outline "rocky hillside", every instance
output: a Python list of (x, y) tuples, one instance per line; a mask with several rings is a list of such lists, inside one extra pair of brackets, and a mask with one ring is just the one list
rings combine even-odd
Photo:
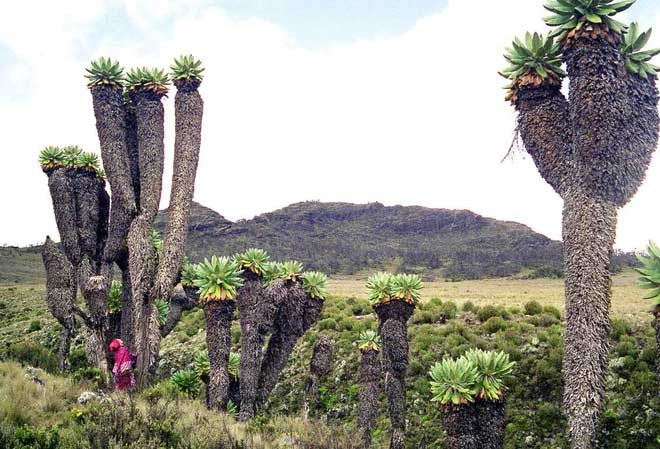
[[(365, 269), (401, 269), (427, 272), (431, 270), (440, 275), (451, 278), (474, 278), (511, 275), (526, 269), (537, 269), (546, 273), (557, 273), (561, 268), (561, 244), (533, 231), (525, 225), (487, 218), (466, 210), (433, 209), (416, 206), (397, 206), (387, 207), (379, 203), (365, 204), (302, 202), (247, 220), (231, 222), (209, 208), (194, 203), (188, 241), (188, 254), (196, 261), (211, 254), (231, 254), (251, 246), (263, 247), (278, 259), (299, 259), (309, 268), (334, 273), (352, 273)], [(161, 212), (157, 225), (162, 231), (167, 219), (167, 210)]]

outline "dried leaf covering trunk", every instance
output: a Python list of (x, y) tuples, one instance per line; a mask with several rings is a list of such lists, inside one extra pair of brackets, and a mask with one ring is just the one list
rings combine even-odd
[(477, 416), (476, 420), (480, 428), (479, 437), (480, 443), (479, 447), (483, 449), (502, 449), (504, 445), (505, 425), (505, 409), (506, 401), (503, 399), (498, 401), (483, 400), (479, 400), (475, 403), (477, 410)]
[(130, 166), (127, 144), (125, 107), (122, 90), (112, 86), (102, 85), (91, 88), (97, 132), (99, 139), (104, 168), (111, 188), (112, 195), (108, 237), (104, 252), (104, 260), (109, 261), (116, 260), (123, 248), (130, 224), (137, 211)]
[(204, 303), (204, 312), (206, 320), (206, 337), (207, 347), (211, 369), (207, 395), (207, 403), (210, 409), (225, 410), (227, 405), (230, 383), (230, 374), (228, 368), (228, 363), (231, 345), (231, 326), (235, 305), (233, 300), (218, 301), (213, 299)]
[(258, 405), (263, 406), (277, 383), (280, 374), (286, 365), (291, 354), (298, 340), (319, 318), (323, 304), (322, 300), (309, 297), (303, 290), (299, 282), (276, 282), (268, 288), (268, 295), (278, 305), (278, 309), (275, 320), (274, 332), (270, 339), (265, 353), (259, 378)]
[(96, 262), (95, 271), (100, 270), (101, 257), (107, 236), (107, 227), (109, 211), (109, 198), (103, 186), (104, 181), (99, 180), (95, 173), (80, 169), (70, 170), (70, 177), (75, 198), (76, 226), (81, 253)]
[(318, 406), (318, 391), (321, 380), (330, 372), (332, 364), (332, 342), (329, 336), (322, 336), (314, 346), (310, 363), (310, 371), (308, 379), (305, 386), (304, 413), (304, 418), (307, 419), (311, 410), (313, 416)]
[(363, 448), (369, 448), (371, 445), (373, 431), (376, 426), (379, 404), (378, 398), (381, 391), (380, 381), (382, 372), (379, 355), (379, 352), (374, 350), (361, 351), (361, 357), (359, 375), (360, 390), (358, 396), (359, 406), (357, 424), (360, 431), (360, 438)]
[(59, 168), (48, 172), (48, 184), (57, 226), (59, 232), (63, 250), (67, 257), (74, 267), (80, 263), (81, 257), (81, 251), (78, 239), (75, 196), (67, 168)]
[(615, 204), (591, 198), (578, 189), (569, 191), (565, 198), (563, 224), (564, 258), (565, 262), (566, 322), (563, 369), (564, 379), (564, 406), (567, 411), (570, 433), (573, 447), (581, 449), (591, 448), (595, 438), (596, 429), (605, 400), (605, 379), (607, 371), (609, 350), (608, 339), (610, 327), (609, 310), (611, 295), (611, 279), (610, 266), (615, 238), (617, 210)]
[(390, 449), (403, 449), (405, 438), (405, 376), (408, 364), (408, 345), (407, 322), (414, 312), (414, 306), (406, 302), (397, 300), (392, 300), (386, 303), (374, 305), (374, 309), (379, 319), (379, 331), (382, 341), (382, 353), (383, 369), (385, 373), (385, 387), (388, 397), (389, 411), (392, 429)]
[(108, 277), (100, 275), (93, 275), (88, 278), (86, 282), (80, 284), (85, 298), (92, 322), (90, 341), (91, 348), (91, 353), (97, 365), (103, 372), (110, 373), (112, 362), (112, 357), (105, 343), (108, 329), (107, 313)]
[[(656, 306), (653, 311), (653, 320), (652, 324), (655, 330), (656, 338), (657, 348), (660, 348), (660, 306)], [(656, 373), (659, 380), (660, 380), (660, 356), (656, 358)]]
[(46, 303), (50, 312), (57, 320), (62, 328), (60, 334), (61, 341), (58, 354), (60, 370), (64, 371), (67, 366), (67, 360), (72, 336), (75, 330), (74, 312), (75, 298), (77, 287), (73, 266), (54, 242), (48, 236), (42, 248), (42, 259), (46, 270), (47, 280)]
[(443, 427), (447, 434), (445, 442), (447, 449), (485, 449), (481, 444), (479, 436), (479, 425), (477, 407), (473, 402), (468, 404), (454, 405), (451, 404), (443, 406), (441, 410), (441, 419)]
[(141, 193), (140, 184), (140, 171), (139, 162), (138, 139), (137, 123), (136, 110), (135, 106), (131, 100), (125, 98), (125, 116), (126, 138), (126, 144), (132, 184), (134, 194), (136, 203), (136, 209), (140, 210), (140, 197)]
[(266, 290), (260, 277), (250, 271), (243, 273), (244, 283), (238, 292), (236, 302), (238, 310), (241, 329), (240, 388), (240, 412), (239, 419), (244, 421), (253, 417), (256, 411), (255, 404), (263, 356), (263, 345), (266, 337), (272, 330), (277, 305), (266, 295)]
[(174, 160), (170, 201), (168, 212), (169, 219), (166, 226), (163, 253), (158, 269), (157, 279), (155, 287), (159, 293), (156, 297), (168, 298), (183, 261), (185, 241), (187, 237), (190, 207), (192, 202), (201, 141), (201, 135), (203, 111), (203, 101), (198, 91), (199, 81), (191, 80), (182, 80), (174, 82), (177, 88), (175, 99), (175, 131)]

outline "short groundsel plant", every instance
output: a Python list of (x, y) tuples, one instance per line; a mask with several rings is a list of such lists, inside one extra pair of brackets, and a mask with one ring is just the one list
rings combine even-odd
[(117, 313), (121, 311), (122, 289), (122, 283), (116, 280), (113, 280), (110, 287), (108, 294), (108, 313), (113, 314)]
[(201, 388), (201, 384), (196, 372), (191, 369), (187, 369), (178, 371), (171, 376), (170, 381), (177, 391), (191, 397), (196, 397), (200, 392)]
[(517, 90), (523, 87), (538, 87), (544, 84), (551, 85), (560, 85), (562, 80), (567, 74), (561, 67), (561, 51), (559, 45), (550, 37), (546, 37), (538, 33), (532, 33), (527, 32), (523, 41), (516, 37), (512, 43), (511, 47), (507, 47), (504, 56), (510, 65), (499, 74), (511, 81), (506, 87), (507, 91), (506, 100), (515, 102)]
[(381, 348), (381, 339), (379, 335), (376, 331), (372, 330), (366, 330), (360, 333), (357, 343), (359, 348), (361, 352), (365, 352), (374, 351), (379, 352)]
[(164, 325), (167, 319), (169, 312), (169, 303), (159, 297), (158, 299), (156, 299), (154, 304), (155, 306), (157, 320), (160, 325)]
[(648, 29), (647, 31), (640, 33), (638, 24), (634, 22), (630, 24), (628, 32), (624, 36), (624, 40), (621, 47), (621, 51), (627, 71), (636, 74), (644, 79), (655, 78), (660, 68), (649, 61), (660, 53), (660, 48), (643, 50), (649, 41), (652, 33), (652, 29)]
[(237, 404), (234, 404), (232, 400), (228, 400), (227, 405), (227, 414), (233, 418), (236, 419), (238, 416), (238, 409), (236, 405)]
[(164, 96), (168, 93), (170, 81), (168, 74), (162, 69), (141, 67), (143, 68), (134, 68), (128, 71), (126, 75), (125, 86), (129, 92), (142, 90), (150, 92), (160, 96)]
[(487, 400), (494, 401), (500, 401), (504, 396), (506, 389), (504, 382), (511, 374), (515, 365), (515, 362), (510, 361), (509, 355), (502, 351), (485, 351), (478, 349), (474, 349), (467, 352), (463, 357), (475, 366), (476, 366), (478, 374), (476, 385), (477, 397)]
[(448, 358), (435, 364), (431, 369), (429, 373), (431, 380), (432, 401), (437, 402), (443, 405), (463, 405), (473, 402), (477, 391), (477, 383), (479, 374), (476, 366), (465, 358), (453, 359)]
[(192, 55), (183, 55), (178, 58), (175, 58), (171, 68), (171, 77), (174, 82), (188, 80), (200, 82), (202, 81), (203, 77), (202, 73), (204, 69), (200, 60), (196, 60)]
[(237, 379), (240, 374), (240, 354), (235, 352), (230, 352), (228, 363), (228, 370), (230, 375)]
[(248, 248), (245, 252), (235, 255), (236, 259), (243, 270), (250, 271), (258, 276), (263, 276), (265, 266), (269, 261), (269, 255), (265, 250), (256, 248)]
[(198, 289), (201, 301), (224, 300), (232, 300), (236, 297), (238, 288), (243, 285), (242, 272), (236, 261), (227, 257), (222, 257), (212, 256), (211, 259), (206, 259), (198, 265), (195, 278), (193, 282)]
[(550, 0), (543, 7), (553, 13), (543, 18), (547, 25), (555, 28), (549, 36), (556, 37), (561, 41), (575, 37), (578, 33), (584, 37), (594, 39), (600, 37), (608, 38), (611, 42), (615, 42), (613, 34), (620, 34), (626, 31), (626, 25), (614, 19), (613, 16), (631, 7), (637, 0)]
[(290, 260), (282, 263), (280, 269), (279, 278), (285, 281), (289, 281), (293, 282), (297, 281), (301, 278), (303, 270), (303, 265), (300, 261)]
[(156, 251), (161, 251), (164, 242), (160, 234), (156, 229), (152, 229), (151, 235), (151, 239), (152, 245)]
[(648, 254), (647, 257), (638, 255), (637, 257), (643, 266), (636, 269), (639, 274), (640, 288), (644, 289), (649, 291), (642, 297), (645, 299), (651, 300), (653, 308), (660, 306), (660, 248), (653, 242), (649, 242), (647, 249)]
[(316, 299), (325, 300), (327, 296), (327, 277), (324, 273), (318, 272), (306, 272), (302, 274), (302, 285), (303, 289), (308, 296)]
[(193, 369), (199, 378), (202, 379), (210, 374), (210, 362), (209, 357), (207, 351), (201, 351), (196, 353), (193, 360), (193, 364), (194, 368)]
[(87, 73), (85, 76), (88, 80), (87, 86), (91, 89), (103, 86), (108, 86), (117, 89), (123, 89), (124, 77), (123, 69), (118, 62), (108, 58), (100, 57), (99, 59), (91, 62), (90, 67), (86, 69)]
[(39, 163), (42, 169), (42, 170), (46, 171), (55, 170), (55, 169), (65, 167), (66, 165), (63, 149), (55, 146), (47, 146), (40, 152), (39, 157)]
[(183, 287), (194, 287), (194, 282), (196, 275), (197, 265), (191, 263), (187, 257), (184, 260), (181, 273), (181, 283)]

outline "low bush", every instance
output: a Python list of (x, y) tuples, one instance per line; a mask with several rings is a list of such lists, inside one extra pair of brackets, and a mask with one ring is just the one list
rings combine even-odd
[(542, 313), (543, 311), (543, 307), (539, 302), (535, 301), (528, 301), (524, 306), (525, 314), (528, 315), (537, 315)]
[(499, 317), (505, 320), (509, 319), (510, 315), (506, 308), (502, 306), (498, 305), (487, 305), (480, 308), (477, 312), (477, 316), (480, 321), (484, 322), (493, 317)]
[(17, 361), (23, 364), (41, 368), (49, 372), (56, 372), (58, 369), (58, 357), (42, 345), (31, 342), (27, 342), (25, 343), (17, 343), (10, 345), (7, 351), (8, 357)]
[(507, 329), (508, 324), (502, 317), (498, 316), (492, 316), (482, 325), (483, 329), (488, 333), (495, 333), (499, 331)]

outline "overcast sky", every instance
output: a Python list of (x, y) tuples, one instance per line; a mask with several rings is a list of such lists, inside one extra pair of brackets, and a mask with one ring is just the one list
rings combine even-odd
[[(530, 159), (521, 153), (500, 164), (510, 144), (516, 120), (511, 106), (504, 101), (503, 80), (495, 73), (503, 67), (502, 51), (516, 33), (547, 30), (541, 19), (546, 13), (540, 0), (360, 0), (337, 0), (115, 1), (86, 0), (59, 2), (8, 2), (0, 15), (0, 115), (3, 161), (0, 165), (0, 244), (32, 244), (57, 234), (46, 179), (36, 163), (39, 150), (46, 145), (78, 144), (88, 151), (99, 152), (90, 96), (82, 74), (89, 61), (103, 55), (118, 59), (126, 67), (140, 65), (168, 67), (173, 57), (188, 52), (203, 60), (207, 73), (201, 88), (205, 103), (201, 157), (194, 199), (230, 219), (248, 218), (302, 200), (373, 202), (471, 210), (490, 217), (521, 222), (557, 240), (561, 232), (561, 200), (540, 177)], [(660, 240), (660, 157), (656, 156), (641, 191), (620, 213), (617, 246), (624, 249), (642, 248), (649, 239)], [(628, 17), (660, 30), (660, 5), (655, 0), (639, 0)], [(166, 181), (161, 207), (167, 207), (173, 139), (173, 95), (166, 100)], [(651, 42), (660, 47), (660, 31)]]

